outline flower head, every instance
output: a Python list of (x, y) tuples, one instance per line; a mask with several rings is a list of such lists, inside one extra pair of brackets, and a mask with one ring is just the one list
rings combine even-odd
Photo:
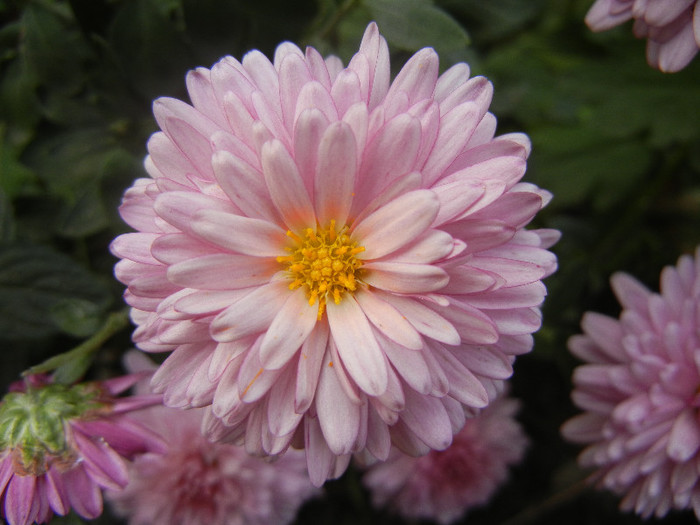
[(700, 518), (700, 424), (698, 417), (700, 382), (700, 317), (700, 249), (694, 257), (682, 256), (675, 267), (666, 267), (661, 274), (661, 294), (652, 293), (630, 276), (621, 273), (612, 276), (612, 287), (623, 308), (619, 320), (595, 313), (587, 313), (582, 320), (583, 334), (570, 339), (569, 350), (587, 363), (575, 369), (573, 400), (584, 412), (567, 422), (563, 428), (563, 435), (571, 441), (588, 445), (579, 458), (581, 466), (596, 468), (594, 478), (602, 486), (624, 496), (621, 507), (647, 517), (651, 515), (664, 516), (671, 508), (682, 509), (692, 507)]
[(161, 440), (154, 434), (125, 417), (125, 412), (158, 402), (159, 396), (143, 396), (127, 398), (112, 397), (129, 387), (139, 376), (126, 376), (99, 383), (85, 383), (69, 386), (30, 379), (26, 389), (16, 389), (5, 396), (0, 405), (0, 494), (3, 516), (10, 525), (23, 525), (48, 522), (53, 514), (65, 515), (71, 508), (84, 518), (93, 519), (102, 513), (101, 489), (125, 486), (128, 478), (125, 459), (131, 459), (135, 454), (153, 450), (162, 450)]
[(164, 454), (148, 453), (137, 457), (129, 467), (129, 483), (123, 490), (106, 492), (106, 497), (118, 514), (127, 518), (130, 525), (182, 525), (197, 524), (220, 525), (284, 525), (292, 521), (301, 505), (319, 491), (309, 482), (304, 454), (300, 451), (292, 451), (272, 463), (251, 456), (241, 448), (231, 444), (211, 443), (204, 438), (200, 431), (202, 408), (185, 411), (159, 406), (139, 414), (143, 423), (164, 437), (168, 451)]
[(500, 397), (475, 417), (468, 419), (462, 430), (454, 436), (452, 445), (444, 451), (432, 451), (427, 455), (415, 458), (394, 450), (387, 461), (371, 466), (363, 477), (363, 482), (370, 492), (374, 506), (387, 508), (404, 517), (414, 519), (433, 519), (444, 525), (456, 521), (469, 509), (486, 503), (508, 477), (508, 468), (522, 460), (528, 440), (514, 417), (519, 404), (513, 399)]
[(605, 31), (634, 18), (634, 33), (639, 38), (647, 38), (647, 60), (650, 65), (666, 72), (676, 72), (684, 68), (697, 53), (700, 46), (700, 1), (696, 0), (597, 0), (586, 15), (586, 22), (593, 31)]
[(291, 445), (306, 447), (311, 479), (317, 484), (344, 471), (353, 453), (365, 450), (385, 460), (392, 441), (414, 456), (447, 447), (464, 422), (463, 406), (484, 408), (511, 372), (514, 356), (531, 350), (533, 333), (540, 327), (539, 307), (546, 293), (541, 280), (555, 270), (556, 258), (546, 249), (557, 240), (557, 231), (523, 229), (551, 196), (533, 185), (520, 182), (531, 146), (522, 133), (495, 137), (496, 119), (488, 110), (493, 88), (484, 77), (469, 78), (469, 66), (459, 63), (438, 76), (438, 57), (431, 48), (417, 52), (391, 83), (388, 49), (375, 24), (369, 24), (358, 52), (345, 69), (336, 57), (323, 59), (313, 47), (303, 52), (289, 42), (277, 47), (273, 63), (255, 50), (239, 61), (227, 56), (210, 69), (199, 68), (186, 76), (192, 105), (173, 99), (158, 99), (153, 110), (162, 131), (151, 136), (146, 166), (150, 178), (138, 179), (125, 195), (120, 214), (137, 232), (118, 236), (111, 248), (120, 259), (115, 275), (128, 286), (125, 296), (137, 326), (133, 339), (142, 350), (173, 352), (154, 375), (153, 384), (169, 406), (209, 407), (203, 423), (209, 438), (242, 444), (251, 454), (280, 455)]

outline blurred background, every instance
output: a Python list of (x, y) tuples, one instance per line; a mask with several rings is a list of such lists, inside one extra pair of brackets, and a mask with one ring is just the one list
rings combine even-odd
[[(568, 490), (586, 476), (574, 464), (578, 449), (562, 441), (558, 427), (575, 412), (569, 400), (571, 371), (577, 363), (566, 349), (567, 338), (578, 332), (583, 311), (593, 310), (617, 316), (620, 311), (607, 281), (613, 272), (626, 271), (657, 291), (660, 270), (700, 244), (700, 58), (678, 74), (662, 74), (645, 64), (645, 42), (633, 38), (630, 24), (594, 35), (582, 21), (593, 0), (144, 0), (0, 0), (0, 377), (3, 389), (28, 367), (74, 347), (97, 331), (110, 313), (123, 310), (122, 285), (114, 279), (108, 243), (127, 228), (116, 212), (123, 192), (143, 171), (146, 139), (157, 129), (151, 111), (152, 99), (166, 95), (187, 100), (184, 77), (187, 70), (256, 48), (271, 56), (277, 43), (287, 40), (350, 60), (370, 19), (376, 21), (389, 44), (395, 71), (418, 49), (430, 45), (439, 52), (442, 70), (457, 62), (469, 62), (474, 75), (486, 75), (496, 87), (491, 110), (499, 118), (499, 132), (524, 131), (532, 138), (533, 148), (526, 179), (554, 193), (553, 201), (537, 218), (536, 226), (560, 229), (564, 236), (555, 248), (561, 269), (546, 281), (549, 293), (534, 352), (517, 360), (511, 393), (522, 401), (520, 420), (532, 441), (525, 462), (512, 471), (511, 480), (486, 507), (467, 514), (464, 524), (638, 524), (644, 520), (617, 511), (617, 498), (603, 492)], [(397, 524), (406, 522), (372, 508), (355, 469), (325, 485), (325, 497), (308, 503), (298, 515), (297, 524)], [(121, 373), (120, 358), (130, 346), (131, 326), (110, 337), (88, 371), (89, 377), (102, 378)], [(691, 511), (644, 523), (696, 523)], [(106, 512), (96, 523), (120, 523)], [(54, 523), (82, 523), (71, 515)]]

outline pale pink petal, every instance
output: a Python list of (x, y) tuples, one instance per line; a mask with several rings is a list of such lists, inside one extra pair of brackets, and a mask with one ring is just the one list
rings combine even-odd
[(407, 348), (417, 350), (423, 347), (423, 343), (419, 334), (408, 321), (408, 320), (392, 306), (380, 298), (375, 294), (362, 288), (355, 293), (356, 300), (371, 323), (390, 339)]
[(353, 297), (345, 297), (338, 305), (330, 301), (327, 305), (327, 313), (332, 337), (336, 344), (341, 358), (345, 367), (352, 378), (363, 391), (370, 395), (381, 395), (387, 390), (387, 373), (385, 359), (373, 334), (371, 327), (360, 306)]
[[(251, 218), (213, 210), (201, 210), (194, 215), (191, 226), (194, 233), (206, 241), (214, 243), (228, 250), (245, 255), (250, 255), (258, 257), (274, 257), (283, 252), (287, 239), (284, 230), (269, 222), (259, 219)], [(231, 235), (232, 230), (236, 235)]]
[(263, 145), (262, 158), (262, 163), (265, 179), (271, 198), (289, 229), (298, 230), (315, 225), (316, 221), (309, 195), (304, 185), (294, 161), (280, 141), (274, 140)]
[(315, 405), (320, 426), (329, 449), (336, 455), (348, 454), (354, 451), (354, 445), (360, 426), (360, 406), (350, 400), (345, 394), (338, 380), (333, 363), (328, 355), (321, 369)]
[(345, 225), (353, 200), (357, 163), (355, 155), (356, 147), (354, 136), (349, 126), (342, 122), (336, 122), (328, 127), (319, 141), (314, 188), (317, 219), (321, 225), (326, 225), (333, 219), (340, 225)]
[(304, 288), (300, 288), (289, 294), (284, 304), (270, 324), (263, 338), (260, 351), (261, 364), (267, 369), (277, 369), (283, 367), (307, 338), (316, 324), (318, 315), (319, 302), (309, 305)]
[(439, 203), (433, 191), (419, 190), (407, 193), (393, 200), (362, 220), (352, 231), (353, 235), (365, 248), (360, 257), (367, 260), (376, 259), (393, 252), (405, 245), (425, 231), (432, 222), (437, 214)]

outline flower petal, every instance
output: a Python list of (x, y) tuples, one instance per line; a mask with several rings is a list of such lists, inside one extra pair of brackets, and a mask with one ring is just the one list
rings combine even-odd
[(385, 359), (373, 333), (371, 327), (360, 306), (352, 296), (346, 296), (337, 304), (329, 302), (326, 309), (332, 336), (337, 346), (339, 354), (347, 371), (359, 387), (369, 395), (377, 396), (382, 394), (386, 391), (388, 384), (387, 372)]
[(260, 358), (262, 366), (267, 369), (278, 369), (285, 365), (310, 334), (316, 324), (319, 306), (317, 301), (310, 307), (304, 288), (299, 288), (290, 294), (284, 304), (275, 317), (266, 332), (263, 338), (260, 351)]
[(354, 136), (350, 127), (342, 122), (337, 122), (328, 127), (321, 138), (318, 148), (318, 157), (314, 187), (317, 219), (322, 226), (329, 223), (331, 219), (335, 219), (339, 225), (345, 225), (353, 200), (357, 163), (355, 155), (356, 146)]
[(294, 161), (285, 147), (279, 140), (273, 140), (263, 145), (261, 156), (264, 176), (271, 198), (288, 228), (294, 231), (299, 231), (305, 228), (315, 226), (316, 220), (311, 201)]
[(436, 195), (432, 191), (424, 190), (417, 190), (399, 196), (364, 219), (353, 229), (352, 235), (366, 250), (359, 256), (366, 260), (379, 258), (395, 251), (413, 240), (427, 229), (436, 217), (439, 207), (439, 202)]

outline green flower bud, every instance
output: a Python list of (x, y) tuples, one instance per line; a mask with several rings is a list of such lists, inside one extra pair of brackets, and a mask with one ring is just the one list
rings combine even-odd
[(43, 474), (54, 463), (73, 463), (74, 454), (66, 436), (68, 421), (78, 418), (84, 418), (89, 413), (98, 410), (104, 406), (100, 401), (100, 391), (95, 384), (84, 383), (72, 386), (57, 384), (29, 388), (26, 392), (12, 392), (7, 394), (0, 405), (0, 448), (3, 454), (8, 451), (12, 454), (18, 470), (34, 475)]

